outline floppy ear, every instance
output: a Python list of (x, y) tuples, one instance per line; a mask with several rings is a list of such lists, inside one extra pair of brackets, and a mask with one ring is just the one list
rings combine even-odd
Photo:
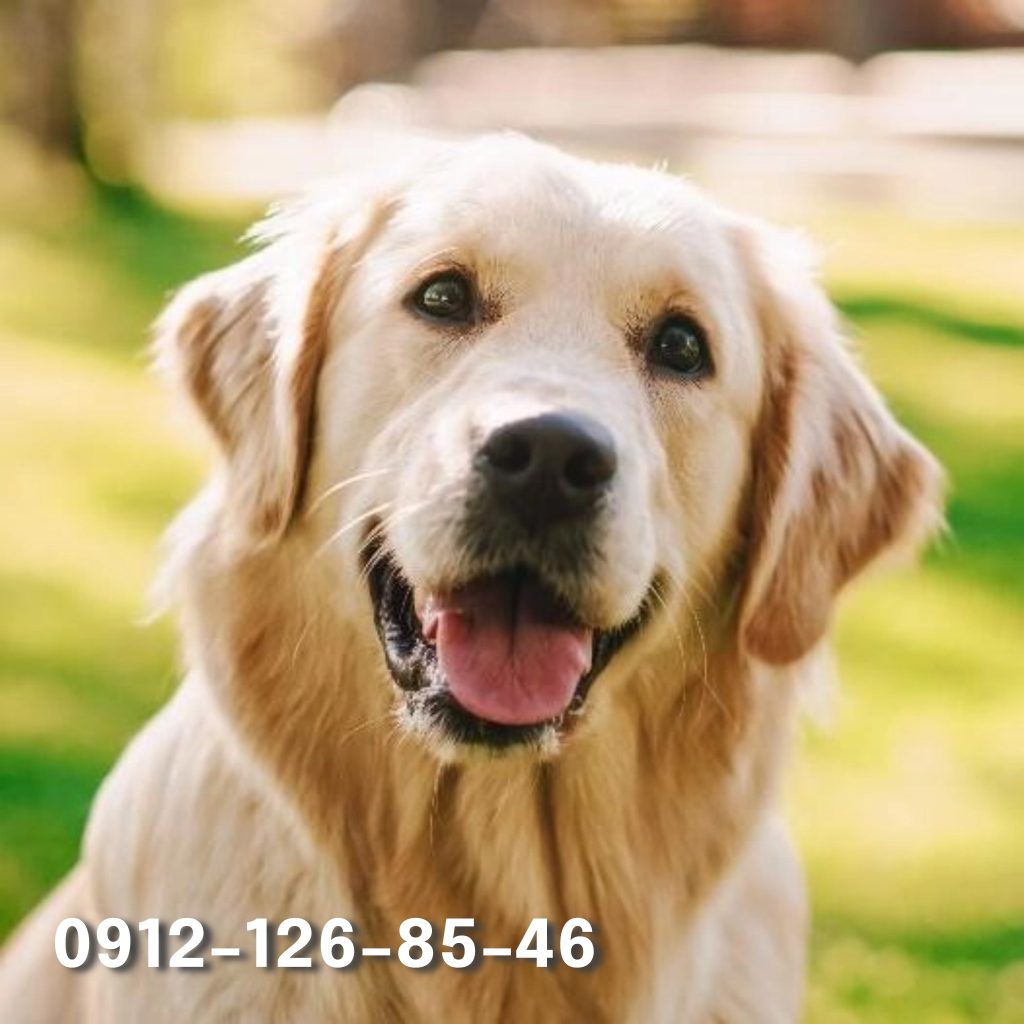
[(349, 270), (365, 247), (375, 216), (369, 214), (343, 231), (321, 226), (304, 231), (301, 217), (283, 215), (264, 232), (272, 241), (262, 250), (232, 266), (201, 277), (182, 288), (157, 322), (155, 343), (158, 364), (169, 371), (189, 397), (214, 436), (225, 465), (224, 500), (228, 526), (243, 539), (258, 544), (281, 538), (299, 504), (313, 434), (314, 400), (319, 369), (323, 359), (332, 309)]
[(740, 615), (741, 640), (752, 655), (771, 664), (790, 663), (805, 654), (825, 635), (836, 593), (875, 559), (890, 549), (917, 547), (940, 525), (943, 473), (934, 458), (895, 421), (880, 396), (854, 362), (839, 333), (833, 308), (806, 268), (795, 260), (791, 241), (780, 233), (746, 223), (740, 233), (740, 244), (751, 281), (751, 292), (763, 340), (766, 374), (764, 405), (752, 450), (753, 484), (749, 525), (750, 554)]

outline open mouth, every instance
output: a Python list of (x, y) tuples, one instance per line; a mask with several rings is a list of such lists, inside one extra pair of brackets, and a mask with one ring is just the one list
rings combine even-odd
[(369, 585), (377, 632), (391, 677), (406, 694), (411, 711), (422, 714), (456, 740), (498, 747), (540, 742), (581, 712), (592, 685), (617, 652), (638, 632), (650, 614), (651, 601), (645, 600), (633, 619), (607, 631), (589, 626), (532, 570), (523, 566), (474, 579), (448, 591), (414, 592), (394, 558), (379, 548), (367, 557)]

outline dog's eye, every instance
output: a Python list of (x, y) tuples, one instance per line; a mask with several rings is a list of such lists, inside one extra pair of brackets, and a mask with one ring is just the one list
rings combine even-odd
[(675, 314), (663, 321), (654, 332), (649, 343), (648, 356), (650, 362), (675, 374), (691, 379), (707, 376), (711, 367), (705, 332), (699, 323), (691, 317), (681, 314)]
[(462, 275), (453, 271), (448, 271), (430, 278), (422, 284), (412, 297), (412, 304), (417, 311), (432, 319), (463, 323), (471, 319), (473, 312), (473, 290), (468, 280)]

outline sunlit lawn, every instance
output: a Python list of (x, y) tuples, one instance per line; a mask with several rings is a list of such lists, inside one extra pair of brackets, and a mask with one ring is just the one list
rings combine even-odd
[[(901, 415), (939, 454), (952, 474), (951, 535), (920, 570), (868, 582), (846, 604), (838, 633), (843, 685), (830, 726), (806, 729), (790, 790), (791, 812), (810, 874), (816, 910), (809, 1017), (814, 1021), (1006, 1021), (1024, 1019), (1024, 455), (1024, 230), (907, 223), (890, 217), (833, 214), (812, 225), (827, 243), (830, 283), (863, 338), (867, 363)], [(145, 328), (169, 287), (232, 256), (239, 225), (166, 214), (141, 201), (82, 197), (52, 211), (8, 211), (0, 240), (0, 686), (0, 934), (4, 934), (72, 862), (91, 794), (128, 736), (168, 694), (176, 678), (173, 634), (167, 624), (140, 628), (159, 532), (200, 477), (199, 444), (144, 367)]]

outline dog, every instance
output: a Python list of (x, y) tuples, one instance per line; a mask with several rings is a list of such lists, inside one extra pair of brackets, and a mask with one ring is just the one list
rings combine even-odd
[[(850, 354), (800, 239), (718, 206), (685, 181), (661, 172), (588, 162), (516, 135), (447, 143), (282, 208), (258, 229), (256, 252), (183, 287), (156, 326), (157, 361), (189, 398), (217, 444), (217, 470), (173, 530), (171, 576), (181, 611), (186, 677), (171, 701), (131, 744), (96, 796), (78, 866), (11, 941), (0, 965), (0, 1003), (14, 1022), (261, 1021), (795, 1021), (800, 1013), (808, 913), (802, 875), (779, 814), (779, 782), (803, 691), (823, 674), (835, 596), (881, 555), (916, 550), (940, 524), (943, 475), (935, 459), (897, 424)], [(472, 969), (415, 969), (386, 956), (366, 955), (349, 971), (324, 966), (313, 933), (311, 970), (258, 969), (247, 922), (347, 919), (361, 948), (397, 946), (414, 918), (440, 929), (471, 918), (479, 954)], [(126, 968), (77, 971), (57, 964), (54, 935), (68, 917), (86, 922), (197, 919), (209, 943), (241, 947), (245, 956), (197, 970), (148, 968), (143, 947)], [(515, 954), (532, 926), (539, 950), (569, 923), (592, 944), (587, 970), (566, 954), (545, 967)]]

